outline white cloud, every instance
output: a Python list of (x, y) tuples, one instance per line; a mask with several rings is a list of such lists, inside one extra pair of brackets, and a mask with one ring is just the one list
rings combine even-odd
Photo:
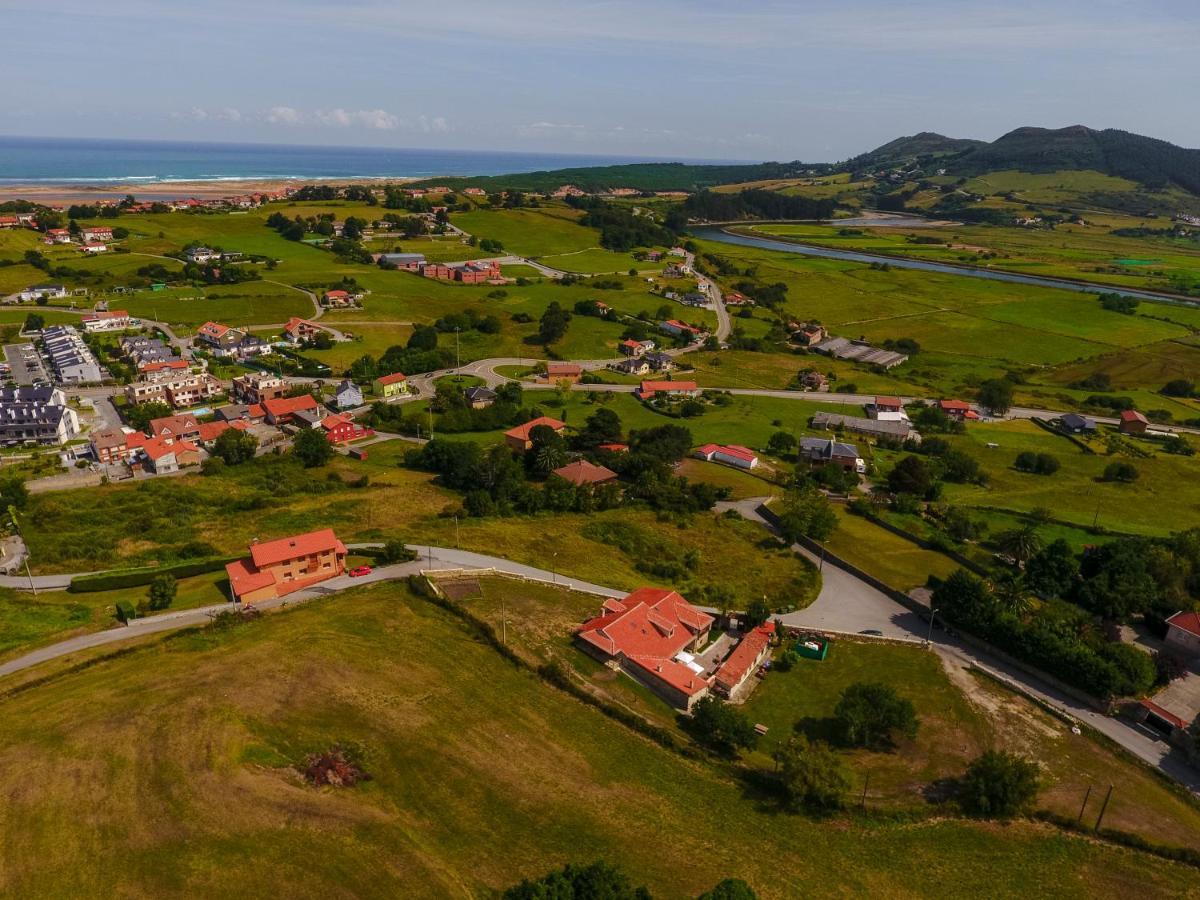
[(295, 125), (302, 123), (303, 118), (300, 112), (292, 107), (282, 106), (276, 106), (269, 109), (264, 117), (267, 122), (272, 124)]

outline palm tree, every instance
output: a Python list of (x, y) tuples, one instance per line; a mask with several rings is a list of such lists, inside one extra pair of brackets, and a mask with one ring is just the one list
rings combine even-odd
[(1020, 617), (1029, 611), (1031, 604), (1031, 596), (1021, 576), (1012, 574), (997, 580), (992, 587), (993, 596), (998, 604), (1004, 609)]
[(1034, 526), (1028, 526), (1023, 528), (1009, 530), (1001, 533), (996, 538), (997, 546), (1002, 553), (1013, 559), (1018, 569), (1022, 569), (1027, 561), (1042, 549), (1042, 541)]

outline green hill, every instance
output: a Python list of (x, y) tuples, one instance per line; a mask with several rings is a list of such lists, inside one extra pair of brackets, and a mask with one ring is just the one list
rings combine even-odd
[(901, 167), (924, 161), (959, 155), (978, 147), (986, 146), (985, 142), (976, 140), (952, 138), (933, 132), (921, 132), (915, 135), (897, 138), (871, 151), (852, 158), (840, 167), (855, 172)]

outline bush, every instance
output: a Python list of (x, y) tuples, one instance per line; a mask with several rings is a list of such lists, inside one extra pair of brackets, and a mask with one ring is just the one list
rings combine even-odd
[(835, 809), (841, 806), (844, 794), (849, 789), (849, 780), (839, 759), (827, 745), (817, 742), (810, 742), (802, 733), (793, 736), (775, 751), (774, 758), (778, 768), (776, 777), (783, 800), (790, 805), (802, 805), (820, 809)]
[(118, 600), (115, 604), (115, 615), (118, 621), (124, 624), (136, 618), (137, 614), (134, 608), (130, 602), (126, 600)]
[(650, 895), (644, 887), (634, 888), (625, 874), (619, 869), (600, 861), (587, 866), (566, 865), (563, 869), (554, 871), (534, 881), (526, 880), (504, 892), (503, 900), (609, 900), (649, 900)]
[(305, 468), (312, 468), (326, 465), (332, 458), (335, 451), (321, 430), (315, 429), (304, 429), (294, 437), (292, 452)]
[(972, 762), (960, 784), (960, 804), (967, 813), (990, 818), (1010, 818), (1026, 810), (1036, 797), (1040, 785), (1039, 770), (1035, 764), (1009, 752), (987, 751)]
[(148, 593), (148, 605), (150, 610), (159, 611), (169, 608), (175, 599), (177, 592), (177, 583), (175, 577), (169, 573), (165, 573), (156, 577), (151, 583)]
[(1128, 462), (1124, 461), (1116, 461), (1106, 466), (1101, 480), (1108, 482), (1114, 482), (1131, 483), (1135, 481), (1139, 478), (1139, 473), (1135, 466)]
[(1024, 451), (1019, 453), (1013, 466), (1019, 471), (1035, 474), (1048, 475), (1053, 474), (1059, 470), (1060, 464), (1056, 457), (1046, 453), (1035, 453), (1031, 451)]
[(916, 734), (918, 722), (913, 705), (909, 700), (898, 696), (893, 688), (887, 684), (859, 682), (851, 685), (844, 690), (834, 712), (835, 719), (842, 739), (848, 745), (865, 747), (876, 750), (887, 749), (894, 745), (894, 737), (899, 734), (911, 739)]
[(82, 593), (97, 592), (148, 585), (164, 574), (169, 574), (178, 579), (219, 570), (238, 557), (220, 557), (183, 563), (161, 567), (123, 570), (82, 576), (73, 578), (67, 590), (72, 593)]
[(737, 709), (712, 696), (705, 696), (693, 708), (692, 716), (684, 722), (685, 728), (699, 742), (721, 754), (732, 758), (738, 755), (739, 750), (753, 748), (757, 743), (758, 735), (749, 719)]

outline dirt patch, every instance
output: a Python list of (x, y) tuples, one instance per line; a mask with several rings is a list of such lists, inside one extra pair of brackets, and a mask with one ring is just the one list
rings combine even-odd
[(479, 597), (483, 591), (478, 580), (463, 580), (450, 582), (440, 582), (439, 586), (448, 599), (456, 601)]
[(938, 655), (950, 680), (972, 704), (981, 709), (990, 721), (1007, 723), (1006, 732), (1020, 734), (1022, 743), (1048, 738), (1058, 738), (1062, 736), (1061, 729), (1054, 727), (1038, 709), (1018, 695), (1000, 689), (973, 673), (962, 660), (952, 654), (939, 651)]

